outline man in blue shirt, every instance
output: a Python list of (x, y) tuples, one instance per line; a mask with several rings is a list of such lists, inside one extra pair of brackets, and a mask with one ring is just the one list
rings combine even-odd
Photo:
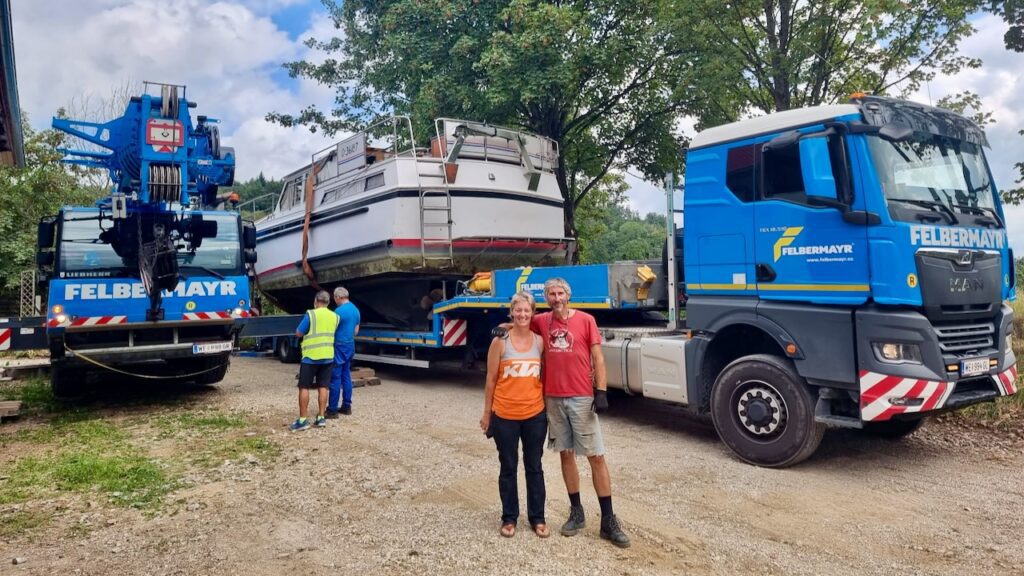
[[(355, 351), (354, 339), (359, 330), (360, 319), (360, 313), (358, 309), (349, 299), (349, 291), (341, 286), (335, 288), (333, 295), (336, 305), (335, 313), (339, 316), (339, 322), (335, 335), (334, 363), (331, 377), (329, 402), (326, 414), (326, 418), (337, 418), (339, 414), (351, 415), (352, 391), (351, 366)], [(339, 409), (339, 395), (342, 403)]]

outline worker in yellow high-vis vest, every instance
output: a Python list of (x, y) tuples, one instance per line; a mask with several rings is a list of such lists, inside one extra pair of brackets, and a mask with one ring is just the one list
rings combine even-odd
[(296, 336), (302, 338), (301, 348), (302, 356), (300, 367), (298, 386), (299, 390), (299, 417), (290, 427), (291, 431), (305, 430), (311, 426), (308, 416), (309, 391), (315, 387), (318, 391), (318, 415), (312, 425), (319, 427), (326, 426), (325, 411), (328, 401), (328, 394), (334, 355), (334, 340), (339, 321), (337, 314), (329, 309), (330, 295), (327, 291), (319, 291), (316, 295), (313, 309), (307, 311), (296, 331)]

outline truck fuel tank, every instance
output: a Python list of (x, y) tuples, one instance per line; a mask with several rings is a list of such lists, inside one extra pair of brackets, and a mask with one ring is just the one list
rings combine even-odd
[(601, 348), (604, 353), (609, 387), (621, 389), (629, 393), (684, 404), (688, 403), (686, 380), (685, 348), (690, 340), (684, 333), (655, 327), (602, 328), (603, 343)]

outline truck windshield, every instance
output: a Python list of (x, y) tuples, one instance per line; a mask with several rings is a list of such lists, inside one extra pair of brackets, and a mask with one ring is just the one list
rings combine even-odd
[[(878, 171), (879, 180), (893, 216), (902, 219), (916, 218), (912, 213), (931, 212), (946, 215), (940, 217), (952, 224), (960, 223), (956, 217), (946, 219), (954, 213), (971, 215), (998, 221), (991, 181), (982, 149), (979, 145), (942, 136), (915, 133), (913, 137), (904, 141), (892, 142), (873, 135), (867, 138), (871, 155)], [(968, 219), (964, 224), (969, 225), (975, 223)]]
[[(76, 210), (64, 213), (60, 235), (58, 271), (66, 276), (110, 276), (130, 274), (137, 269), (137, 263), (127, 261), (117, 254), (112, 245), (100, 239), (100, 234), (114, 226), (109, 214), (96, 211)], [(217, 233), (215, 237), (204, 238), (199, 248), (193, 253), (183, 250), (179, 251), (178, 259), (182, 276), (234, 275), (241, 274), (239, 223), (237, 214), (229, 213), (217, 214), (203, 213), (204, 220), (217, 222)]]

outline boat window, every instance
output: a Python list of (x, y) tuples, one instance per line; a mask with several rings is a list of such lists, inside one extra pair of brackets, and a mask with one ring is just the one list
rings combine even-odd
[(279, 203), (280, 210), (286, 210), (296, 205), (302, 204), (304, 200), (304, 186), (306, 175), (303, 174), (285, 183)]
[(384, 173), (380, 173), (373, 175), (366, 178), (364, 190), (368, 190), (381, 187), (385, 185)]

